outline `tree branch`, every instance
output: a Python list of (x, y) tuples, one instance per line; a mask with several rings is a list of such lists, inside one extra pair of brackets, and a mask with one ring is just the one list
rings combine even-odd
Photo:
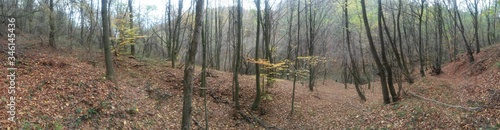
[(447, 107), (458, 108), (463, 110), (474, 111), (478, 111), (482, 109), (482, 107), (466, 107), (455, 105), (453, 105), (445, 103), (432, 99), (421, 96), (414, 93), (410, 91), (405, 91), (405, 93), (406, 93), (419, 98), (425, 100), (433, 102), (437, 104), (439, 104)]

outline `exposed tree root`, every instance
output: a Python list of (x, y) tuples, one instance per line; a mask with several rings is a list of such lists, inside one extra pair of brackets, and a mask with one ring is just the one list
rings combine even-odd
[(482, 107), (466, 107), (455, 105), (453, 105), (445, 103), (432, 99), (421, 96), (414, 93), (410, 91), (405, 91), (405, 93), (406, 93), (413, 96), (417, 97), (421, 99), (433, 102), (447, 107), (456, 108), (469, 111), (478, 111), (482, 109)]

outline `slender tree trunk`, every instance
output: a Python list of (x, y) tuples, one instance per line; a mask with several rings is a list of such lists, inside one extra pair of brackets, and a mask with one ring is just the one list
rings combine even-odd
[[(130, 20), (129, 23), (130, 29), (133, 29), (134, 24), (133, 23), (133, 13), (132, 0), (128, 0), (128, 9), (130, 14), (129, 15)], [(130, 44), (131, 50), (131, 55), (135, 55), (135, 37), (131, 46)]]
[[(405, 74), (406, 77), (409, 83), (413, 83), (413, 79), (412, 79), (410, 74), (403, 66), (401, 62), (401, 60), (400, 55), (401, 57), (403, 56), (399, 54), (398, 50), (396, 46), (397, 46), (395, 42), (396, 42), (394, 38), (393, 40), (390, 34), (389, 30), (386, 23), (384, 15), (382, 13), (382, 17), (381, 17), (384, 29), (388, 37), (390, 45), (396, 58), (396, 60), (398, 67), (402, 70), (404, 70)], [(388, 71), (391, 69), (387, 68)], [(381, 48), (384, 49), (385, 49), (385, 47)], [(382, 52), (383, 53), (386, 51)]]
[(387, 59), (386, 52), (386, 48), (384, 40), (383, 29), (382, 30), (383, 25), (382, 25), (384, 17), (383, 15), (382, 6), (381, 0), (378, 0), (378, 21), (380, 41), (381, 47), (381, 55), (382, 59), (383, 67), (385, 71), (380, 71), (381, 75), (383, 73), (387, 73), (387, 83), (389, 91), (392, 97), (392, 101), (394, 102), (398, 101), (398, 97), (394, 88), (392, 72), (392, 69)]
[(344, 14), (345, 24), (346, 42), (350, 59), (351, 63), (351, 74), (354, 80), (354, 83), (356, 91), (358, 95), (361, 99), (362, 101), (366, 101), (366, 97), (364, 95), (361, 91), (360, 84), (361, 80), (360, 76), (359, 71), (357, 68), (356, 62), (354, 58), (353, 59), (353, 54), (351, 50), (350, 39), (349, 21), (348, 12), (348, 0), (345, 0), (344, 7)]
[(84, 1), (82, 1), (84, 0), (80, 1), (80, 44), (83, 45), (84, 45), (84, 19), (85, 13), (83, 7), (84, 9)]
[(425, 73), (424, 68), (425, 64), (424, 63), (423, 52), (424, 50), (422, 40), (422, 24), (423, 14), (425, 5), (425, 1), (427, 0), (421, 0), (420, 12), (419, 17), (419, 29), (418, 27), (419, 35), (419, 40), (418, 44), (419, 48), (419, 57), (420, 67), (420, 71), (421, 77), (425, 77)]
[[(288, 38), (287, 55), (287, 60), (292, 60), (292, 27), (293, 15), (294, 9), (292, 3), (293, 5), (293, 1), (289, 1), (290, 12), (288, 13), (290, 13), (288, 21), (289, 22), (288, 29)], [(286, 75), (286, 76), (287, 81), (288, 79), (289, 81), (289, 74)], [(287, 70), (288, 72), (289, 73), (290, 71), (291, 70)]]
[[(263, 31), (264, 42), (265, 54), (266, 58), (269, 62), (271, 64), (275, 63), (274, 62), (272, 55), (271, 40), (271, 31), (272, 27), (271, 18), (271, 10), (269, 2), (269, 0), (264, 0), (264, 6), (265, 4), (264, 11), (264, 18)], [(274, 75), (274, 69), (268, 69), (267, 72), (267, 80), (266, 84), (264, 88), (264, 93), (266, 92), (265, 89), (272, 85), (274, 81), (275, 76)]]
[(239, 98), (239, 88), (240, 90), (238, 75), (239, 70), (241, 61), (240, 60), (241, 49), (242, 39), (242, 4), (241, 0), (238, 0), (237, 3), (237, 30), (236, 28), (237, 34), (237, 39), (236, 47), (234, 51), (235, 53), (235, 57), (234, 61), (235, 63), (233, 69), (233, 84), (235, 91), (234, 95), (235, 106), (238, 111), (240, 109)]
[[(389, 95), (389, 93), (387, 87), (387, 82), (386, 80), (384, 67), (383, 67), (381, 62), (377, 54), (373, 39), (371, 35), (370, 26), (368, 21), (366, 9), (365, 4), (365, 0), (361, 0), (362, 11), (364, 23), (365, 31), (366, 29), (366, 34), (368, 39), (371, 52), (374, 59), (376, 63), (379, 73), (380, 80), (382, 88), (383, 98), (385, 104), (389, 104), (391, 101)], [(380, 2), (380, 0), (379, 0), (379, 4)]]
[[(257, 9), (257, 21), (256, 34), (255, 53), (255, 61), (258, 61), (259, 59), (259, 47), (260, 35), (261, 17), (260, 4), (260, 0), (255, 0), (255, 4)], [(256, 111), (261, 101), (261, 96), (260, 77), (260, 68), (258, 63), (255, 63), (256, 88), (256, 94), (255, 99), (252, 105), (251, 109)]]
[(297, 0), (297, 43), (295, 53), (294, 67), (293, 76), (294, 76), (293, 79), (292, 96), (291, 111), (290, 115), (293, 116), (294, 110), (295, 92), (296, 88), (296, 84), (298, 73), (297, 75), (298, 65), (298, 61), (300, 45), (300, 6), (301, 0)]
[(193, 92), (194, 67), (197, 50), (198, 45), (201, 41), (200, 40), (201, 36), (202, 24), (203, 14), (204, 0), (197, 0), (196, 3), (196, 9), (195, 24), (192, 37), (191, 42), (189, 46), (188, 55), (185, 66), (184, 72), (183, 85), (184, 88), (183, 93), (183, 101), (182, 116), (181, 129), (186, 130), (190, 130), (191, 128), (191, 122), (192, 100)]
[(400, 61), (402, 68), (402, 70), (404, 74), (406, 79), (407, 79), (408, 83), (412, 84), (414, 82), (412, 76), (411, 78), (411, 73), (410, 73), (408, 68), (406, 64), (405, 58), (403, 51), (403, 46), (401, 30), (400, 25), (400, 21), (401, 11), (403, 7), (402, 2), (403, 1), (399, 0), (399, 6), (398, 10), (397, 19), (396, 25), (397, 29), (399, 44), (399, 50), (401, 58), (401, 61)]
[(107, 4), (108, 1), (106, 0), (102, 0), (101, 10), (102, 20), (103, 29), (102, 30), (102, 40), (104, 48), (105, 61), (106, 67), (106, 78), (113, 81), (114, 79), (114, 68), (113, 66), (111, 50), (109, 44), (110, 43), (109, 36), (109, 20)]
[(173, 43), (171, 47), (172, 47), (172, 49), (170, 53), (171, 57), (171, 65), (174, 69), (175, 67), (175, 62), (177, 59), (177, 46), (179, 46), (181, 41), (180, 40), (180, 33), (181, 27), (180, 29), (181, 24), (182, 16), (183, 0), (179, 0), (178, 4), (178, 12), (175, 26), (174, 30), (175, 32), (176, 33), (171, 35), (175, 35)]
[(438, 28), (437, 35), (437, 39), (438, 41), (436, 45), (435, 44), (436, 54), (437, 52), (435, 61), (434, 66), (432, 69), (432, 72), (437, 75), (439, 75), (441, 72), (441, 66), (442, 58), (441, 60), (442, 55), (441, 53), (442, 41), (443, 27), (443, 23), (441, 6), (439, 2), (436, 2), (436, 9), (435, 7), (437, 14), (436, 18), (437, 22), (437, 30)]
[(309, 51), (309, 55), (311, 59), (310, 63), (309, 64), (309, 90), (312, 91), (314, 90), (315, 80), (315, 64), (314, 66), (311, 62), (316, 59), (314, 56), (314, 45), (315, 33), (313, 30), (315, 27), (314, 21), (313, 14), (315, 15), (315, 13), (313, 13), (312, 4), (313, 0), (309, 0), (308, 4), (309, 6), (309, 12), (308, 10), (309, 16), (309, 45), (308, 47)]
[(474, 62), (473, 52), (467, 40), (464, 28), (458, 8), (456, 0), (454, 2), (455, 9), (455, 13), (456, 13), (459, 25), (459, 31), (461, 32), (463, 40), (464, 40), (464, 42), (468, 56), (469, 62), (470, 63)]
[(54, 14), (55, 16), (54, 9), (54, 4), (53, 0), (50, 0), (49, 6), (50, 11), (49, 20), (50, 31), (49, 36), (49, 46), (53, 48), (56, 48), (55, 37), (55, 21)]
[(478, 32), (479, 30), (478, 11), (478, 0), (474, 0), (473, 7), (474, 9), (473, 18), (474, 34), (476, 46), (476, 54), (480, 52), (480, 41)]
[[(207, 90), (208, 90), (206, 78), (207, 74), (206, 68), (207, 66), (207, 42), (206, 37), (208, 28), (204, 28), (202, 30), (203, 35), (202, 38), (202, 65), (201, 90), (202, 93), (200, 94), (203, 96), (204, 100), (204, 111), (205, 125), (205, 129), (208, 130), (209, 130), (208, 110), (207, 103)], [(207, 27), (208, 17), (208, 16), (206, 13), (207, 17), (205, 17), (205, 26)], [(208, 4), (207, 5), (205, 8), (208, 8)], [(207, 0), (207, 4), (208, 2), (209, 4), (209, 0)]]

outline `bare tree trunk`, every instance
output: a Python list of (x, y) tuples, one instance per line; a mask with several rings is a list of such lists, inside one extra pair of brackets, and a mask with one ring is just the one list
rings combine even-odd
[(480, 52), (480, 41), (478, 31), (479, 31), (479, 27), (478, 23), (479, 25), (478, 16), (479, 18), (478, 9), (478, 0), (474, 0), (472, 4), (473, 8), (474, 8), (474, 12), (471, 11), (471, 12), (473, 19), (474, 33), (474, 37), (476, 45), (476, 54)]
[(236, 47), (234, 51), (235, 53), (235, 57), (234, 61), (235, 63), (233, 69), (233, 85), (235, 90), (234, 93), (235, 108), (238, 110), (240, 109), (239, 98), (239, 88), (240, 90), (238, 75), (239, 70), (241, 61), (240, 60), (241, 54), (242, 34), (242, 4), (241, 0), (238, 0), (237, 3), (237, 30), (236, 28), (237, 34), (237, 39)]
[[(387, 88), (387, 82), (386, 80), (384, 67), (383, 67), (381, 62), (377, 54), (376, 49), (374, 45), (373, 39), (371, 35), (370, 27), (367, 16), (365, 4), (365, 0), (361, 0), (362, 11), (364, 22), (364, 24), (367, 36), (369, 43), (370, 49), (373, 57), (376, 63), (379, 73), (379, 75), (381, 83), (383, 96), (384, 102), (385, 104), (389, 104), (391, 102)], [(380, 2), (380, 0), (379, 0), (379, 4)]]
[(425, 5), (425, 1), (427, 0), (421, 0), (420, 12), (419, 17), (419, 29), (418, 27), (419, 35), (419, 40), (418, 44), (419, 48), (419, 57), (420, 67), (420, 71), (421, 77), (425, 77), (424, 64), (425, 66), (424, 62), (423, 53), (424, 50), (422, 40), (422, 22), (423, 14)]
[[(130, 19), (129, 23), (130, 29), (133, 29), (134, 24), (133, 23), (133, 11), (132, 0), (128, 0), (128, 4), (129, 14), (130, 12), (129, 17), (130, 18), (129, 21)], [(135, 37), (134, 40), (132, 44), (130, 45), (131, 49), (131, 55), (135, 55)]]
[(108, 23), (109, 21), (108, 11), (107, 0), (102, 0), (101, 10), (102, 20), (103, 30), (102, 40), (104, 48), (105, 55), (106, 71), (106, 78), (110, 80), (114, 80), (114, 69), (112, 59), (111, 50), (109, 44), (110, 43), (109, 36), (109, 28), (110, 28)]
[(436, 52), (436, 58), (434, 64), (434, 68), (433, 66), (432, 71), (435, 75), (439, 75), (441, 72), (442, 52), (441, 46), (442, 48), (442, 34), (444, 33), (443, 30), (443, 26), (442, 11), (441, 6), (439, 2), (436, 2), (435, 7), (436, 5), (436, 8), (437, 16), (435, 17), (437, 21), (437, 30), (438, 28), (437, 35), (437, 39), (438, 41), (435, 46)]
[(50, 9), (49, 24), (50, 28), (49, 39), (49, 46), (53, 48), (56, 48), (55, 37), (55, 21), (54, 14), (55, 16), (54, 9), (54, 4), (53, 0), (50, 0), (49, 7), (50, 5)]
[[(179, 0), (178, 4), (179, 4), (177, 17), (175, 27), (174, 29), (175, 33), (175, 37), (172, 39), (174, 39), (170, 53), (171, 57), (171, 65), (174, 69), (175, 67), (175, 62), (177, 59), (178, 52), (177, 47), (178, 46), (180, 46), (180, 42), (181, 42), (179, 37), (180, 35), (180, 28), (181, 24), (182, 16), (183, 0)], [(173, 33), (172, 35), (174, 35)]]
[[(401, 59), (400, 63), (402, 67), (403, 68), (401, 68), (408, 82), (408, 83), (412, 84), (414, 82), (412, 77), (406, 64), (405, 58), (403, 51), (403, 45), (401, 32), (400, 23), (401, 10), (403, 7), (402, 2), (403, 1), (399, 0), (399, 5), (397, 17), (397, 21), (396, 23), (398, 35), (399, 45), (399, 50)], [(397, 50), (396, 48), (395, 50)]]
[[(260, 0), (255, 0), (255, 4), (257, 9), (257, 21), (256, 34), (255, 53), (255, 61), (258, 61), (259, 57), (259, 47), (260, 35), (261, 17), (260, 4)], [(251, 108), (253, 110), (257, 110), (258, 107), (261, 102), (261, 95), (260, 76), (260, 68), (258, 63), (255, 63), (256, 88), (256, 96)]]
[(394, 88), (393, 82), (392, 69), (387, 59), (386, 52), (386, 47), (385, 45), (383, 32), (382, 25), (385, 20), (383, 20), (384, 18), (382, 9), (382, 5), (381, 0), (378, 0), (378, 12), (379, 10), (378, 16), (378, 20), (379, 32), (381, 48), (381, 55), (382, 59), (383, 67), (385, 71), (380, 71), (381, 76), (383, 72), (384, 73), (387, 73), (387, 83), (389, 91), (392, 97), (392, 101), (394, 102), (398, 101), (398, 97)]
[(191, 42), (189, 46), (188, 55), (185, 65), (183, 83), (184, 88), (183, 93), (183, 103), (182, 116), (181, 129), (186, 130), (190, 130), (191, 128), (191, 120), (192, 100), (193, 92), (194, 67), (197, 50), (198, 45), (201, 41), (200, 40), (201, 36), (202, 24), (203, 15), (204, 9), (203, 11), (204, 0), (197, 0), (196, 3), (196, 9), (195, 24), (192, 37)]
[(457, 16), (457, 18), (459, 22), (459, 31), (461, 32), (463, 40), (464, 40), (464, 42), (468, 56), (469, 62), (470, 63), (474, 62), (473, 52), (467, 40), (464, 28), (458, 8), (456, 0), (454, 2), (455, 12)]
[[(315, 13), (313, 13), (312, 4), (313, 0), (309, 0), (309, 12), (308, 10), (309, 16), (309, 41), (309, 45), (308, 47), (309, 51), (309, 55), (311, 59), (311, 61), (309, 62), (312, 62), (312, 60), (315, 60), (314, 55), (314, 46), (315, 34), (314, 30), (315, 26), (313, 15), (314, 14), (315, 16)], [(315, 74), (316, 76), (315, 69), (315, 65), (311, 64), (313, 63), (309, 63), (309, 90), (312, 91), (314, 90), (315, 82)]]
[(348, 10), (348, 0), (345, 0), (344, 7), (345, 28), (346, 36), (346, 42), (350, 59), (351, 63), (351, 74), (354, 80), (354, 83), (356, 91), (358, 95), (361, 99), (362, 101), (366, 101), (366, 98), (362, 92), (360, 86), (361, 80), (360, 76), (359, 71), (357, 68), (356, 62), (354, 58), (353, 59), (353, 54), (351, 50), (350, 39), (349, 23)]
[(300, 6), (301, 0), (297, 0), (297, 46), (295, 52), (294, 68), (293, 75), (294, 76), (293, 79), (292, 96), (291, 111), (290, 116), (293, 116), (294, 110), (295, 93), (296, 87), (297, 76), (298, 64), (299, 51), (300, 45)]

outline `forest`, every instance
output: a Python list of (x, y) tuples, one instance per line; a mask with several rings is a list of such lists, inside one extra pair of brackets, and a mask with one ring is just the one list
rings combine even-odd
[(0, 91), (0, 129), (184, 129), (424, 129), (500, 129), (500, 33), (500, 13), (498, 0), (146, 0), (0, 0), (0, 45), (3, 80)]

